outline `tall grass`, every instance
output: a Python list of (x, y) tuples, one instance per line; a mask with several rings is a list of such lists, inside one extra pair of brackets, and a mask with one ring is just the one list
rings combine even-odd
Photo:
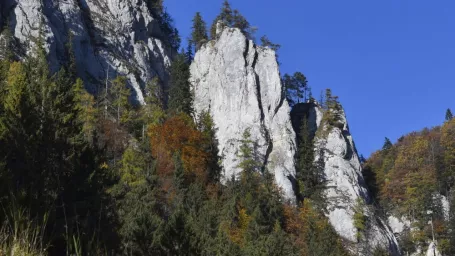
[(46, 215), (41, 219), (32, 220), (28, 211), (19, 207), (13, 202), (7, 209), (3, 209), (5, 217), (0, 229), (0, 255), (9, 256), (42, 256), (47, 255), (48, 246), (45, 242), (44, 235), (48, 220), (48, 215)]

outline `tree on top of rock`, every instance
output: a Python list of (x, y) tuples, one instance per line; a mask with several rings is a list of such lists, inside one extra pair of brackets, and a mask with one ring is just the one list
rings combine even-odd
[(192, 32), (190, 41), (196, 51), (202, 46), (202, 44), (208, 40), (207, 30), (206, 28), (206, 24), (201, 15), (198, 11), (193, 19), (193, 21)]
[(212, 24), (211, 29), (211, 38), (214, 39), (216, 38), (217, 26), (218, 22), (221, 21), (225, 27), (226, 26), (240, 29), (244, 35), (251, 39), (252, 39), (254, 33), (256, 29), (250, 26), (249, 22), (246, 19), (237, 9), (232, 9), (228, 1), (227, 0), (223, 2), (220, 14), (216, 17)]
[(287, 101), (291, 107), (298, 103), (305, 102), (309, 96), (310, 90), (306, 76), (300, 72), (295, 72), (292, 76), (285, 74), (283, 78), (283, 82)]

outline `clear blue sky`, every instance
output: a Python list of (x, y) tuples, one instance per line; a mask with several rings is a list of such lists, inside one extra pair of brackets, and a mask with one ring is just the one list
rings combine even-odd
[[(324, 88), (332, 88), (334, 94), (338, 95), (347, 113), (350, 126), (358, 151), (366, 156), (383, 146), (384, 137), (388, 137), (393, 141), (412, 131), (441, 124), (447, 108), (455, 109), (455, 1), (451, 0), (430, 1), (426, 0), (292, 0), (277, 1), (265, 0), (230, 0), (232, 7), (239, 9), (251, 24), (259, 28), (257, 38), (265, 33), (272, 41), (283, 45), (279, 53), (282, 73), (303, 72), (307, 77), (316, 97)], [(219, 12), (222, 0), (165, 0), (165, 4), (173, 17), (183, 38), (190, 34), (192, 16), (199, 10), (209, 25)]]

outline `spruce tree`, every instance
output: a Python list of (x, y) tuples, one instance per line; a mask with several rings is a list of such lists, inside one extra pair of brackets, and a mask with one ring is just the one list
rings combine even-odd
[(233, 24), (234, 20), (234, 16), (233, 11), (231, 7), (229, 2), (226, 0), (225, 0), (222, 5), (220, 16), (219, 16), (221, 21), (222, 20), (225, 24), (226, 25), (230, 26)]
[(260, 165), (261, 165), (257, 160), (256, 151), (255, 153), (254, 146), (254, 142), (251, 138), (251, 134), (250, 129), (245, 129), (242, 136), (241, 143), (239, 150), (238, 157), (240, 158), (240, 162), (238, 166), (242, 171), (248, 175), (252, 174), (252, 173), (260, 171)]
[(239, 28), (242, 32), (246, 36), (251, 39), (253, 39), (253, 34), (255, 33), (255, 29), (251, 27), (249, 23), (246, 19), (237, 9), (233, 10), (230, 5), (227, 0), (223, 2), (220, 14), (216, 17), (212, 24), (210, 32), (211, 32), (211, 38), (214, 39), (216, 38), (216, 32), (217, 24), (220, 20), (224, 26), (235, 28)]
[(264, 47), (268, 47), (275, 51), (275, 52), (279, 50), (281, 47), (281, 45), (277, 44), (274, 43), (270, 41), (270, 39), (266, 36), (265, 35), (260, 38), (262, 46)]
[(208, 39), (206, 25), (206, 24), (201, 15), (198, 11), (193, 19), (193, 21), (192, 32), (190, 41), (192, 44), (195, 50), (198, 51), (202, 45), (204, 43), (209, 40)]
[(308, 122), (308, 118), (304, 117), (300, 128), (297, 165), (297, 170), (296, 174), (297, 184), (299, 189), (297, 198), (300, 202), (305, 198), (309, 198), (313, 194), (315, 186), (317, 185), (317, 178), (315, 172), (314, 163), (315, 159), (314, 152), (314, 146)]
[(15, 39), (10, 27), (7, 23), (5, 27), (3, 30), (0, 34), (1, 35), (0, 44), (0, 59), (6, 60), (6, 61), (10, 62), (16, 59), (15, 52)]
[(284, 75), (282, 81), (283, 81), (286, 98), (291, 107), (298, 103), (305, 102), (309, 96), (308, 95), (310, 91), (308, 86), (308, 82), (306, 76), (300, 72), (295, 72), (291, 77), (288, 73)]
[(171, 114), (175, 114), (181, 112), (191, 115), (193, 113), (193, 109), (192, 105), (193, 101), (193, 96), (190, 87), (189, 79), (190, 75), (189, 70), (189, 66), (184, 52), (181, 52), (175, 59), (172, 64), (170, 74), (170, 85), (169, 94), (168, 109)]
[(447, 121), (449, 121), (453, 119), (453, 115), (450, 109), (447, 109), (445, 119)]
[(193, 50), (193, 46), (189, 40), (185, 54), (186, 60), (188, 65), (191, 65), (192, 62), (194, 57)]
[(390, 139), (386, 137), (385, 140), (385, 141), (382, 148), (383, 151), (386, 151), (392, 148), (393, 145)]
[(119, 76), (112, 81), (112, 106), (114, 110), (117, 121), (120, 124), (128, 124), (131, 120), (131, 106), (129, 103), (129, 98), (131, 95), (131, 91), (127, 86), (127, 82), (126, 77)]

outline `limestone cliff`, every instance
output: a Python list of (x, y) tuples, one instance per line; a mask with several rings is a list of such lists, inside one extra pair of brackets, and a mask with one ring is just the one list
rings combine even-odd
[(78, 68), (78, 75), (83, 78), (89, 90), (95, 92), (107, 77), (113, 78), (117, 75), (127, 76), (135, 97), (139, 102), (143, 102), (143, 89), (146, 81), (153, 77), (157, 76), (165, 83), (168, 79), (167, 69), (171, 63), (172, 51), (170, 47), (165, 44), (158, 19), (152, 15), (144, 1), (138, 0), (122, 1), (118, 0), (1, 0), (0, 20), (9, 25), (14, 35), (28, 51), (32, 48), (35, 40), (39, 36), (40, 30), (44, 37), (45, 45), (52, 70), (57, 70), (65, 60), (66, 52), (65, 45), (67, 45), (71, 34)]
[[(294, 129), (299, 128), (299, 122), (303, 116), (307, 116), (315, 137), (316, 150), (318, 153), (322, 149), (323, 155), (319, 157), (324, 157), (324, 176), (326, 183), (325, 195), (327, 199), (327, 217), (339, 235), (347, 241), (351, 250), (359, 255), (371, 255), (376, 248), (382, 248), (387, 250), (393, 255), (399, 255), (398, 243), (393, 233), (386, 223), (374, 213), (373, 206), (369, 206), (370, 197), (362, 175), (362, 169), (343, 109), (333, 112), (334, 110), (325, 110), (315, 103), (296, 104), (292, 112)], [(354, 224), (354, 216), (356, 211), (364, 215), (366, 227), (363, 231), (357, 229)], [(331, 111), (337, 118), (336, 123), (328, 123), (326, 115)], [(358, 232), (362, 233), (358, 240)]]
[(213, 118), (217, 129), (217, 138), (219, 142), (219, 151), (223, 159), (224, 178), (229, 178), (239, 173), (237, 152), (245, 129), (250, 129), (252, 135), (251, 138), (256, 144), (257, 159), (262, 162), (264, 169), (274, 174), (276, 182), (283, 190), (285, 197), (294, 201), (294, 195), (290, 179), (295, 175), (294, 158), (296, 148), (295, 143), (295, 134), (292, 128), (289, 114), (290, 110), (283, 93), (278, 65), (276, 59), (275, 52), (270, 49), (257, 46), (237, 29), (227, 28), (219, 32), (219, 38), (206, 44), (198, 51), (190, 68), (191, 74), (190, 80), (194, 93), (194, 107), (196, 112), (209, 111)]

